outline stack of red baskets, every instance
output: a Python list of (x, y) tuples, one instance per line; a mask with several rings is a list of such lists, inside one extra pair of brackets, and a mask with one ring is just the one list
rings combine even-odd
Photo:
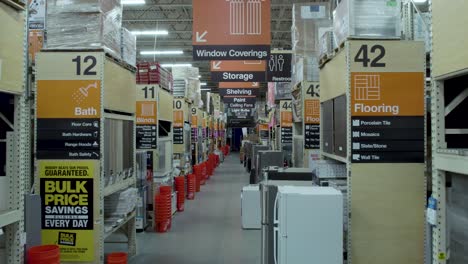
[(207, 163), (206, 161), (200, 164), (201, 166), (201, 184), (203, 185), (205, 184), (208, 177), (207, 168)]
[(196, 181), (196, 192), (200, 192), (200, 188), (202, 179), (201, 166), (200, 164), (193, 166), (193, 170), (195, 175)]
[(161, 186), (159, 194), (155, 196), (155, 203), (156, 207), (154, 219), (155, 219), (155, 231), (161, 233), (167, 232), (171, 228), (172, 210), (171, 200), (172, 190), (171, 186)]
[(188, 200), (192, 200), (196, 197), (195, 196), (197, 186), (196, 175), (194, 174), (191, 174), (187, 175), (187, 198)]
[(184, 211), (185, 195), (185, 176), (180, 176), (175, 178), (175, 181), (177, 193), (177, 211), (181, 212)]

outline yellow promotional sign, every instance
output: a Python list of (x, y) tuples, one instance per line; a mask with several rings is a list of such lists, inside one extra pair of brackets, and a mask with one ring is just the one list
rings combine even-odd
[(39, 171), (42, 217), (41, 221), (42, 233), (42, 244), (55, 244), (60, 246), (61, 261), (74, 261), (89, 262), (94, 261), (95, 252), (94, 245), (94, 222), (95, 218), (94, 205), (94, 189), (98, 188), (95, 184), (94, 180), (99, 174), (99, 168), (96, 161), (65, 161), (43, 160), (39, 162)]
[(100, 118), (101, 114), (101, 83), (97, 80), (37, 80), (37, 118)]

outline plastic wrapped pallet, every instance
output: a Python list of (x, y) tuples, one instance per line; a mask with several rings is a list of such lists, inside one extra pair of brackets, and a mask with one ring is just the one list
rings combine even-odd
[(325, 57), (331, 57), (336, 46), (334, 35), (332, 27), (328, 27), (326, 28), (320, 28), (319, 31), (319, 43), (320, 47), (319, 54), (319, 58), (321, 59)]
[(121, 49), (122, 59), (127, 63), (133, 66), (136, 66), (136, 36), (131, 33), (128, 29), (124, 28), (122, 28), (121, 33)]
[(122, 8), (119, 0), (53, 0), (47, 2), (47, 15), (46, 48), (51, 49), (91, 49), (102, 48), (117, 58), (121, 58), (121, 38)]
[(421, 15), (417, 14), (415, 15), (414, 20), (414, 40), (420, 41), (424, 41), (425, 43), (425, 48), (426, 52), (430, 52), (431, 50), (431, 38), (429, 32), (429, 28), (431, 23), (430, 14), (428, 13), (420, 13)]
[(138, 198), (139, 197), (137, 188), (128, 188), (128, 189), (111, 195), (105, 198), (104, 207), (104, 213), (106, 217), (121, 217), (126, 215), (132, 212), (135, 208), (137, 204)]
[(292, 99), (291, 88), (291, 83), (275, 83), (275, 100), (285, 100)]
[(316, 167), (313, 169), (315, 174), (319, 179), (330, 178), (346, 178), (347, 176), (346, 164), (334, 161), (328, 160), (321, 160), (316, 162)]
[(302, 54), (294, 53), (292, 59), (292, 83), (294, 86), (303, 81), (319, 81), (319, 60), (318, 53), (312, 52), (308, 52)]
[(292, 33), (292, 48), (294, 52), (302, 53), (303, 52), (314, 52), (318, 51), (318, 28), (326, 26), (331, 26), (331, 12), (330, 3), (326, 2), (319, 2), (315, 3), (294, 4), (292, 14), (293, 14), (291, 31)]
[(345, 41), (348, 37), (357, 38), (393, 39), (397, 39), (401, 38), (401, 23), (400, 12), (401, 0), (342, 0), (335, 10), (333, 24), (335, 35), (337, 39), (337, 43), (340, 44)]

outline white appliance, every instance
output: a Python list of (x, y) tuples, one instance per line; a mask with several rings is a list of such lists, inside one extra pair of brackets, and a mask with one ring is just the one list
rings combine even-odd
[(243, 187), (241, 193), (241, 209), (242, 229), (261, 229), (261, 218), (260, 195), (260, 189), (258, 185), (249, 185)]
[(277, 197), (275, 201), (275, 213), (274, 252), (276, 264), (308, 264), (312, 263), (329, 264), (343, 264), (343, 198), (341, 192), (333, 188), (325, 187), (283, 186), (279, 186)]

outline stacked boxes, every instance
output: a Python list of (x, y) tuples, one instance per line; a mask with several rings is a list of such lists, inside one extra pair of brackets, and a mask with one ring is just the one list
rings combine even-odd
[(159, 63), (155, 62), (141, 62), (137, 64), (137, 77), (136, 75), (137, 84), (158, 84), (164, 89), (170, 92), (174, 91), (173, 90), (173, 78), (171, 73), (160, 65)]
[(177, 67), (173, 69), (174, 83), (174, 96), (187, 98), (195, 101), (196, 103), (200, 95), (200, 83), (198, 79), (199, 73), (199, 69), (195, 67)]
[(136, 65), (136, 36), (134, 35), (128, 30), (126, 28), (122, 28), (121, 31), (121, 53), (123, 61), (135, 67)]
[(420, 13), (415, 15), (414, 20), (414, 40), (420, 41), (424, 41), (425, 42), (425, 46), (426, 52), (430, 52), (431, 50), (431, 38), (429, 32), (429, 28), (431, 24), (431, 22), (430, 13)]
[(332, 27), (330, 3), (324, 2), (317, 2), (319, 3), (295, 4), (293, 6), (293, 19), (291, 31), (292, 31), (292, 47), (293, 51), (292, 68), (292, 84), (294, 86), (303, 81), (319, 81), (319, 54), (320, 48), (319, 37), (320, 29), (326, 27)]
[(337, 39), (337, 43), (340, 44), (350, 37), (355, 38), (397, 39), (401, 38), (401, 23), (400, 12), (401, 0), (342, 0), (340, 4), (337, 7), (334, 16), (333, 24), (335, 36)]
[(328, 28), (321, 28), (319, 31), (319, 36), (320, 38), (319, 43), (320, 45), (319, 56), (321, 60), (324, 56), (330, 58), (333, 54), (334, 50), (336, 46), (334, 35), (332, 26)]
[(51, 49), (91, 49), (102, 48), (117, 58), (121, 58), (121, 38), (122, 8), (119, 0), (56, 0), (52, 1), (48, 1), (47, 14), (46, 48)]

